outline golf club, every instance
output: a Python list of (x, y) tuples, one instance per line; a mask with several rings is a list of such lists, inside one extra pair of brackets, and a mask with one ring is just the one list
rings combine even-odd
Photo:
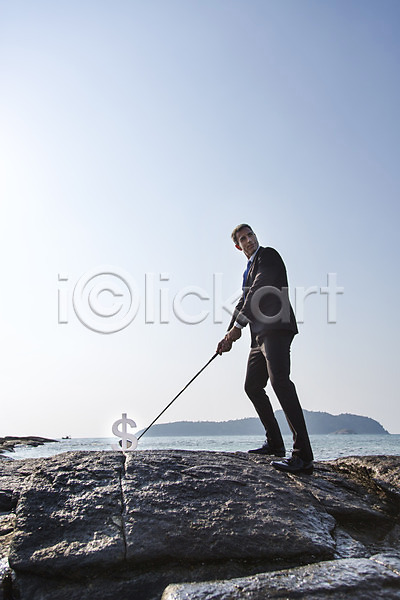
[(139, 440), (152, 426), (161, 416), (172, 404), (187, 388), (214, 359), (219, 355), (217, 351), (212, 357), (196, 374), (185, 386), (169, 403), (161, 412), (150, 424), (137, 438)]

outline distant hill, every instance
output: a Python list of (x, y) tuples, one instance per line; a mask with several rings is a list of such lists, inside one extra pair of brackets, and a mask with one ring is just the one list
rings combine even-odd
[[(202, 436), (225, 435), (264, 435), (264, 429), (257, 417), (248, 418), (221, 422), (205, 421), (192, 422), (188, 421), (181, 421), (163, 424), (154, 424), (145, 436)], [(347, 413), (334, 415), (324, 412), (318, 412), (303, 410), (308, 430), (310, 434), (389, 434), (380, 423), (371, 418)], [(283, 435), (291, 433), (282, 410), (277, 410), (275, 414)]]
[[(389, 434), (378, 421), (371, 418), (347, 413), (343, 413), (335, 416), (325, 412), (317, 412), (303, 410), (308, 429), (310, 433), (319, 434), (344, 433), (367, 434)], [(282, 432), (290, 433), (283, 411), (277, 411), (275, 414)]]

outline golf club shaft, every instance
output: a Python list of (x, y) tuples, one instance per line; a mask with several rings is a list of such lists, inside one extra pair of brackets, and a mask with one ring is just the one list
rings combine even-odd
[(152, 426), (173, 403), (187, 388), (200, 374), (218, 355), (217, 351), (212, 357), (196, 374), (185, 386), (170, 402), (161, 412), (151, 423), (137, 438), (139, 440)]

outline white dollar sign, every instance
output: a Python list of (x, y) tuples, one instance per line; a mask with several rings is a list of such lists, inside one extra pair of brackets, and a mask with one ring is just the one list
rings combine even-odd
[[(112, 444), (112, 448), (117, 451), (131, 451), (135, 450), (138, 444), (138, 440), (135, 435), (127, 433), (127, 425), (133, 428), (136, 427), (136, 423), (132, 419), (128, 419), (126, 413), (122, 413), (122, 418), (118, 420), (113, 424), (112, 429), (113, 434), (118, 437), (121, 437), (121, 441), (117, 444)], [(122, 431), (119, 430), (118, 427), (122, 423)]]

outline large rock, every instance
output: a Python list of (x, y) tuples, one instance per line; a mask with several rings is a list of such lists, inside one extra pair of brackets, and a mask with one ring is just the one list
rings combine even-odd
[(302, 598), (316, 600), (374, 600), (381, 598), (392, 600), (400, 598), (400, 562), (398, 558), (385, 555), (379, 555), (366, 559), (346, 559), (324, 562), (292, 569), (259, 574), (255, 576), (224, 581), (205, 583), (179, 584), (167, 586), (161, 600), (229, 600), (246, 598), (246, 600), (287, 600), (291, 598)]
[(121, 515), (123, 508), (121, 493), (121, 474), (123, 470), (124, 458), (123, 454), (78, 452), (62, 454), (50, 459), (39, 461), (19, 500), (17, 508), (17, 525), (11, 549), (10, 562), (17, 572), (29, 572), (46, 576), (50, 573), (66, 574), (92, 568), (100, 569), (112, 567), (124, 561), (125, 549)]
[[(399, 547), (398, 515), (400, 510), (399, 481), (400, 457), (354, 457), (317, 465), (314, 475), (292, 476), (275, 471), (265, 457), (240, 453), (164, 451), (66, 453), (47, 459), (0, 462), (0, 488), (11, 520), (3, 525), (10, 539), (5, 546), (13, 572), (3, 572), (7, 585), (20, 594), (21, 600), (105, 600), (109, 599), (159, 600), (167, 584), (247, 578), (259, 573), (274, 571), (274, 581), (283, 581), (282, 571), (293, 581), (304, 576), (292, 568), (308, 565), (303, 573), (313, 573), (313, 581), (322, 580), (330, 569), (335, 580), (340, 569), (368, 572), (378, 590), (387, 575), (388, 588), (396, 590), (396, 568), (391, 578), (369, 557), (373, 554), (393, 554)], [(165, 598), (192, 598), (181, 585), (165, 592)], [(234, 586), (225, 582), (229, 595), (197, 596), (201, 598), (243, 598)], [(12, 520), (16, 504), (16, 525)]]

